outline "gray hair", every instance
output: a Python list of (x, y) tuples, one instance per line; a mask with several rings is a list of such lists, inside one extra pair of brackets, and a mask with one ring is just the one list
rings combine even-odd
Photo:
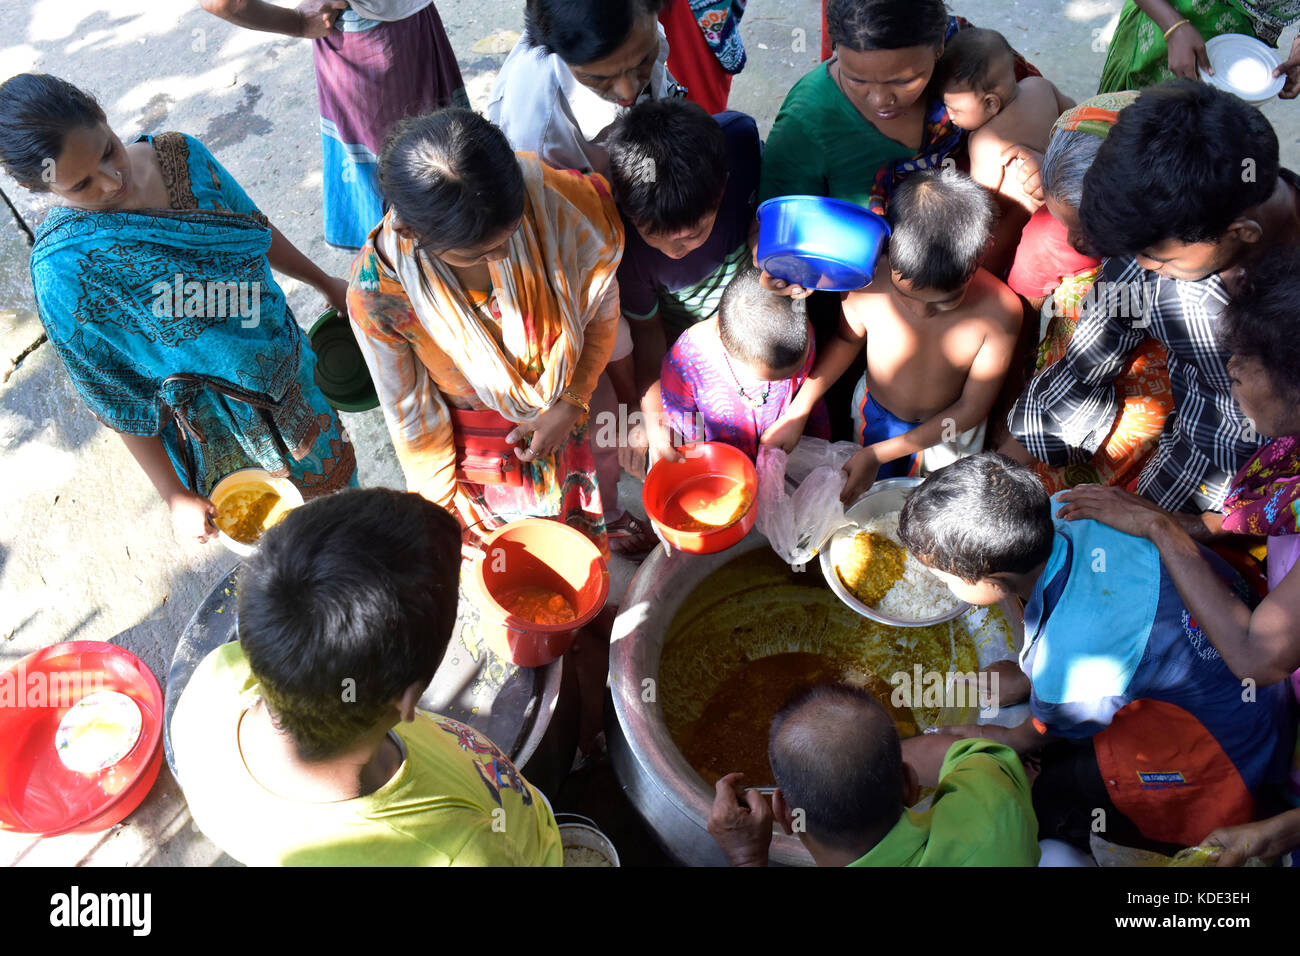
[(1051, 139), (1040, 170), (1041, 181), (1046, 194), (1076, 209), (1082, 204), (1084, 178), (1105, 138), (1083, 130), (1058, 130)]

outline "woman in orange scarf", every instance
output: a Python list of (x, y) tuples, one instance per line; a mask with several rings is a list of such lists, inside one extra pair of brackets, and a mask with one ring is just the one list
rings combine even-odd
[(448, 109), (407, 121), (392, 134), (381, 161), (380, 184), (389, 210), (353, 265), (348, 300), (354, 331), (369, 366), (409, 488), (456, 513), (467, 532), (467, 544), (509, 521), (528, 516), (553, 517), (580, 529), (607, 551), (607, 539), (588, 435), (587, 403), (613, 348), (619, 304), (615, 274), (624, 247), (621, 221), (603, 178), (545, 167), (533, 154), (514, 154), (501, 131), (471, 111)]

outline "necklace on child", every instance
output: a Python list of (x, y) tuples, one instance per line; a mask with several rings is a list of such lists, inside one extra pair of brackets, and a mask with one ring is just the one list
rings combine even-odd
[(751, 394), (747, 393), (732, 365), (728, 354), (724, 347), (723, 355), (729, 371), (736, 384), (738, 395), (749, 408), (754, 409), (765, 406), (772, 390), (772, 382), (768, 381), (764, 382), (762, 394), (756, 397)]

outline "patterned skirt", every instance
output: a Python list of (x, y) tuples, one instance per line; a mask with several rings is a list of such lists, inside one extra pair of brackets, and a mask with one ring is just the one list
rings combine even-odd
[[(1147, 339), (1133, 355), (1114, 383), (1121, 406), (1115, 425), (1102, 446), (1088, 462), (1058, 467), (1036, 462), (1033, 467), (1051, 495), (1079, 484), (1089, 483), (1125, 486), (1136, 479), (1159, 442), (1167, 418), (1174, 408), (1164, 346), (1153, 339)], [(1064, 356), (1077, 324), (1079, 305), (1096, 278), (1099, 270), (1090, 271), (1065, 279), (1044, 304), (1044, 310), (1052, 310), (1046, 334), (1040, 346), (1037, 372)]]
[(378, 182), (378, 160), (389, 132), (400, 120), (452, 105), (469, 107), (458, 63), (436, 9), (432, 3), (419, 12), (401, 21), (381, 22), (365, 19), (346, 9), (329, 35), (313, 42), (322, 139), (325, 239), (330, 245), (359, 249), (384, 213)]

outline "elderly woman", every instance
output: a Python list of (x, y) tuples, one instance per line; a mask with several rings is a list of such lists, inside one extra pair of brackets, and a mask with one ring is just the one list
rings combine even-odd
[[(1169, 514), (1143, 498), (1112, 488), (1082, 486), (1065, 493), (1061, 516), (1071, 519), (1095, 519), (1153, 542), (1194, 619), (1236, 676), (1262, 686), (1289, 679), (1300, 696), (1300, 475), (1300, 322), (1294, 305), (1300, 295), (1300, 250), (1287, 246), (1267, 253), (1244, 279), (1220, 322), (1219, 336), (1228, 353), (1234, 400), (1259, 433), (1273, 438), (1233, 478), (1221, 521), (1221, 531), (1267, 538), (1267, 595), (1252, 611), (1212, 569), (1196, 544), (1220, 528), (1218, 515)], [(1266, 846), (1278, 853), (1300, 845), (1300, 821), (1295, 813), (1251, 826), (1258, 854)], [(1228, 848), (1239, 863), (1238, 851), (1245, 827), (1216, 832), (1214, 841)], [(1291, 778), (1291, 799), (1300, 805), (1300, 755), (1297, 751)]]
[(346, 283), (322, 273), (277, 230), (207, 149), (194, 138), (174, 131), (124, 142), (108, 127), (105, 114), (92, 97), (58, 77), (23, 73), (0, 84), (0, 162), (14, 179), (33, 192), (51, 192), (62, 201), (40, 223), (31, 255), (31, 273), (40, 320), (78, 392), (99, 421), (118, 433), (170, 509), (176, 535), (205, 541), (216, 534), (214, 505), (206, 496), (222, 476), (252, 465), (293, 481), (307, 498), (355, 482), (355, 456), (336, 415), (314, 382), (315, 357), (271, 273), (271, 267), (314, 286), (334, 307), (345, 308)]
[(353, 328), (371, 371), (409, 489), (457, 513), (472, 546), (476, 537), (519, 517), (555, 517), (581, 530), (605, 549), (607, 538), (587, 430), (589, 400), (613, 347), (619, 304), (616, 274), (625, 239), (617, 209), (602, 179), (548, 167), (532, 154), (515, 154), (501, 131), (474, 112), (450, 108), (405, 122), (392, 134), (381, 161), (381, 186), (390, 209), (354, 263), (348, 299)]
[[(1040, 314), (1042, 334), (1034, 369), (1037, 373), (1063, 357), (1073, 335), (1080, 307), (1100, 273), (1101, 259), (1088, 253), (1079, 217), (1084, 177), (1120, 111), (1137, 98), (1133, 91), (1096, 96), (1063, 113), (1055, 125), (1038, 173), (1045, 202), (1025, 227), (1007, 283)], [(1150, 338), (1140, 347), (1115, 383), (1123, 404), (1116, 426), (1098, 452), (1086, 463), (1059, 468), (1035, 461), (1009, 436), (1003, 439), (998, 450), (1033, 467), (1051, 493), (1080, 483), (1125, 484), (1138, 476), (1143, 464), (1157, 442), (1173, 403), (1163, 345)], [(1033, 157), (1021, 153), (1030, 162), (1025, 175), (1032, 182)]]

